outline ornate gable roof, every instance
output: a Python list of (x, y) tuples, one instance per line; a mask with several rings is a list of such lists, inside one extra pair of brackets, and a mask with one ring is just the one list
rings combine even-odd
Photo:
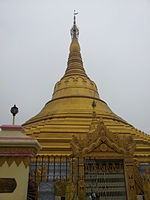
[(74, 155), (81, 155), (86, 156), (91, 155), (91, 153), (96, 155), (96, 152), (102, 153), (111, 152), (124, 155), (129, 154), (133, 155), (134, 150), (135, 148), (135, 144), (133, 141), (133, 140), (132, 136), (125, 136), (122, 140), (121, 138), (110, 131), (108, 129), (104, 124), (103, 120), (101, 119), (97, 121), (95, 120), (92, 121), (90, 129), (86, 136), (83, 138), (78, 138), (77, 136), (73, 136), (71, 141), (71, 145), (73, 152)]

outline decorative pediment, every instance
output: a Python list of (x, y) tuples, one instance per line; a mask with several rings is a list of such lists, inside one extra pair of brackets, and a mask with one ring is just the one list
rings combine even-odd
[(102, 119), (101, 119), (97, 121), (95, 120), (94, 122), (92, 121), (90, 129), (86, 136), (83, 138), (79, 138), (75, 136), (73, 136), (71, 141), (71, 145), (73, 152), (74, 155), (86, 155), (92, 152), (115, 152), (121, 154), (127, 154), (125, 153), (132, 154), (133, 152), (135, 147), (135, 143), (133, 143), (133, 140), (131, 136), (127, 136), (121, 139), (121, 138), (110, 131), (108, 129), (105, 125)]
[(89, 153), (92, 152), (115, 152), (120, 154), (124, 154), (125, 152), (125, 150), (121, 147), (119, 146), (115, 143), (111, 141), (110, 140), (110, 139), (105, 136), (99, 138), (93, 143), (91, 143), (88, 147), (84, 147), (82, 151), (82, 152), (84, 155)]

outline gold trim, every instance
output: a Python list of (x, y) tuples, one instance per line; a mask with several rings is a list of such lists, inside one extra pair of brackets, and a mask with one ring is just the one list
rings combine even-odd
[(26, 169), (28, 166), (29, 166), (31, 158), (29, 157), (18, 157), (12, 156), (14, 157), (3, 156), (5, 157), (0, 157), (0, 167), (6, 162), (8, 164), (9, 168), (13, 163), (14, 161), (16, 163), (17, 167), (21, 164), (22, 161)]

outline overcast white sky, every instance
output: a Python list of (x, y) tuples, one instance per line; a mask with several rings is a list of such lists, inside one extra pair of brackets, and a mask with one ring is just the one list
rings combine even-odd
[(95, 81), (99, 90), (100, 97), (105, 101), (114, 112), (139, 129), (144, 131), (150, 134), (150, 0), (144, 0), (73, 0), (0, 0), (0, 124), (10, 124), (12, 119), (9, 111), (11, 106), (15, 104), (19, 107), (19, 113), (17, 116), (17, 124), (21, 124), (39, 112), (46, 102), (50, 100), (53, 90), (54, 85), (62, 76), (66, 68), (70, 42), (70, 29), (72, 25), (73, 11), (75, 8), (79, 13), (77, 19), (77, 23), (80, 30), (80, 39), (81, 51), (85, 69), (90, 78)]

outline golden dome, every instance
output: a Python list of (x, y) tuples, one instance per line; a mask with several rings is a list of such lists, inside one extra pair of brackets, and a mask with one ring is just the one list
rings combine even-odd
[(141, 159), (143, 155), (144, 156), (148, 156), (147, 152), (150, 150), (150, 136), (144, 133), (139, 131), (122, 119), (112, 112), (108, 105), (104, 101), (100, 99), (97, 89), (96, 85), (87, 75), (84, 69), (82, 60), (80, 52), (80, 46), (78, 40), (79, 31), (75, 23), (74, 24), (71, 30), (72, 40), (71, 42), (67, 68), (64, 75), (61, 80), (56, 83), (53, 94), (52, 98), (44, 107), (41, 112), (29, 120), (23, 125), (26, 130), (27, 134), (37, 138), (43, 148), (41, 154), (71, 154), (70, 141), (73, 135), (80, 135), (81, 137), (86, 134), (89, 130), (90, 125), (92, 120), (92, 116), (93, 110), (92, 105), (93, 99), (96, 103), (96, 107), (94, 108), (97, 115), (97, 118), (101, 118), (106, 126), (112, 133), (117, 134), (121, 137), (125, 135), (129, 135), (133, 136), (137, 144), (135, 155)]

